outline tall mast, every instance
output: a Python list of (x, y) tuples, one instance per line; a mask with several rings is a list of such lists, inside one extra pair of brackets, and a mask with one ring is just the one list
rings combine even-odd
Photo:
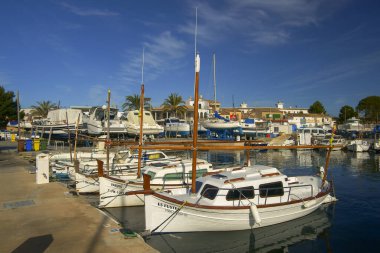
[(195, 60), (195, 79), (194, 100), (194, 122), (193, 127), (194, 125), (193, 134), (193, 147), (192, 168), (192, 193), (195, 193), (196, 191), (195, 185), (196, 181), (196, 176), (197, 156), (197, 152), (198, 122), (198, 103), (199, 97), (198, 99), (199, 87), (199, 79), (200, 63), (200, 59), (199, 54), (197, 54)]
[(17, 112), (18, 128), (18, 136), (19, 140), (21, 140), (20, 131), (20, 106), (19, 95), (19, 91), (17, 91)]
[(213, 74), (214, 90), (214, 111), (216, 111), (216, 61), (215, 52), (213, 55)]
[(107, 173), (109, 173), (110, 161), (109, 163), (110, 155), (110, 147), (111, 143), (110, 136), (110, 103), (111, 93), (110, 89), (108, 89), (107, 104), (107, 147)]
[(143, 136), (143, 125), (144, 107), (144, 80), (143, 76), (144, 62), (144, 48), (143, 48), (142, 67), (142, 80), (140, 96), (140, 127), (139, 140), (138, 159), (138, 166), (137, 177), (140, 178), (141, 176), (141, 164), (142, 154)]
[[(200, 63), (200, 59), (199, 55), (196, 51), (195, 53), (195, 75), (194, 96), (194, 114), (193, 135), (193, 143), (192, 147), (193, 151), (192, 158), (192, 193), (196, 193), (196, 189), (195, 185), (196, 181), (196, 177), (197, 157), (197, 149), (198, 127), (198, 103), (199, 97), (198, 99), (199, 89), (199, 79)], [(195, 50), (196, 50), (196, 46), (197, 24), (197, 8), (196, 10), (196, 16), (195, 37)]]

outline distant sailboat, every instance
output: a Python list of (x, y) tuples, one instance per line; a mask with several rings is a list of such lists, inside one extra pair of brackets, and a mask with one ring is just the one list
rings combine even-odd
[(208, 119), (204, 121), (201, 123), (203, 127), (212, 131), (213, 130), (233, 129), (237, 129), (241, 127), (238, 121), (230, 121), (230, 120), (223, 117), (217, 112), (216, 107), (217, 100), (216, 99), (216, 61), (215, 52), (213, 55), (213, 73), (214, 93), (214, 118)]

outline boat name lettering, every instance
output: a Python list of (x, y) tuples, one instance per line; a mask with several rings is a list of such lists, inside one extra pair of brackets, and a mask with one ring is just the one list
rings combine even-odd
[(122, 186), (118, 184), (111, 183), (111, 186), (117, 188), (122, 188)]
[(158, 202), (157, 206), (158, 205), (160, 207), (164, 207), (166, 209), (173, 210), (177, 210), (178, 208), (179, 207), (172, 206), (165, 203)]

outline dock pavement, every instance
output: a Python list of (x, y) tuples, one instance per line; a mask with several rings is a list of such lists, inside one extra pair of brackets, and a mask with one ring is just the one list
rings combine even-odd
[(90, 253), (105, 252), (109, 253), (126, 252), (158, 252), (144, 242), (142, 238), (138, 237), (127, 239), (119, 232), (120, 226), (111, 218), (98, 209), (88, 203), (85, 198), (70, 194), (64, 184), (57, 182), (39, 185), (35, 184), (35, 174), (30, 173), (31, 163), (23, 158), (17, 153), (15, 144), (0, 141), (0, 252), (9, 252), (20, 253), (26, 252), (37, 253), (41, 252)]

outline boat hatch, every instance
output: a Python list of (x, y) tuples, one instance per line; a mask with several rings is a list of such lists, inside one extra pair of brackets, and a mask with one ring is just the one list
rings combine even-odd
[(241, 169), (239, 170), (235, 170), (231, 171), (231, 174), (236, 174), (244, 172), (246, 172), (246, 170), (245, 169)]
[(260, 170), (260, 174), (263, 176), (276, 175), (276, 174), (279, 175), (279, 171), (275, 168), (269, 168), (271, 169)]
[(243, 177), (240, 177), (238, 178), (229, 179), (228, 181), (228, 179), (224, 181), (224, 185), (225, 184), (241, 181), (243, 181), (246, 179)]
[(217, 174), (210, 176), (217, 179), (223, 179), (227, 178), (227, 176), (220, 174)]
[(260, 173), (251, 173), (246, 175), (247, 178), (258, 177), (260, 176)]
[(295, 184), (299, 182), (297, 177), (288, 177), (284, 180), (288, 182), (288, 184)]

